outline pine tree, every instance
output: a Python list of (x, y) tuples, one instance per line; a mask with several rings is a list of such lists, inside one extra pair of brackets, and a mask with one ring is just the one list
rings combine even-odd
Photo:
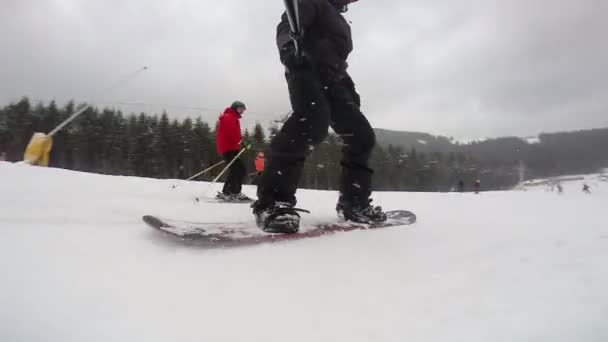
[(266, 145), (266, 138), (263, 127), (258, 123), (256, 123), (254, 127), (253, 148), (256, 151), (262, 151), (265, 149)]
[(215, 147), (211, 137), (211, 133), (209, 125), (203, 122), (199, 116), (195, 121), (193, 130), (194, 134), (193, 139), (193, 161), (196, 173), (215, 163), (216, 158)]
[(8, 120), (5, 108), (1, 108), (0, 111), (0, 157), (5, 158), (5, 154), (8, 149), (8, 144), (11, 140), (11, 137), (8, 124)]
[(128, 149), (128, 131), (127, 120), (120, 111), (115, 111), (113, 117), (113, 135), (111, 148), (110, 173), (113, 174), (123, 175), (126, 173), (125, 166), (127, 165)]
[(167, 112), (163, 112), (161, 115), (157, 131), (155, 133), (154, 141), (154, 145), (156, 150), (159, 154), (158, 163), (158, 176), (164, 178), (170, 177), (172, 173), (171, 172), (171, 145), (170, 128), (170, 124)]
[(374, 171), (373, 183), (372, 185), (374, 190), (389, 190), (388, 182), (389, 178), (389, 171), (387, 167), (388, 163), (388, 159), (385, 151), (383, 147), (379, 145), (375, 145), (372, 155), (370, 159), (370, 164)]
[(31, 106), (27, 97), (23, 97), (18, 103), (8, 105), (5, 110), (5, 118), (8, 128), (7, 141), (7, 159), (10, 161), (18, 161), (23, 160), (23, 152), (34, 132), (34, 119), (31, 113)]
[(195, 165), (196, 149), (194, 145), (195, 141), (195, 134), (192, 120), (190, 118), (186, 118), (183, 122), (181, 128), (182, 134), (181, 132), (182, 142), (184, 147), (183, 154), (184, 152), (183, 169), (183, 174), (182, 178), (186, 178), (195, 173), (198, 172), (198, 165)]
[(151, 177), (159, 177), (161, 170), (161, 162), (162, 156), (159, 151), (159, 145), (157, 139), (160, 125), (158, 115), (152, 116), (147, 116), (145, 122), (146, 122), (145, 141), (146, 146), (144, 156), (145, 154), (146, 176)]
[(184, 151), (185, 147), (183, 141), (180, 123), (176, 119), (171, 122), (169, 133), (170, 131), (170, 168), (171, 172), (170, 177), (173, 178), (178, 178), (182, 179), (186, 177), (183, 169), (184, 157)]

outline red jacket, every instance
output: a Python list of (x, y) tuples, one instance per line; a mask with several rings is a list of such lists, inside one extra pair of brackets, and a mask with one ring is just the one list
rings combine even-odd
[(261, 173), (264, 171), (264, 155), (260, 153), (259, 152), (254, 162), (255, 166), (256, 172)]
[(240, 143), (242, 139), (240, 127), (240, 114), (231, 108), (226, 108), (223, 114), (219, 117), (216, 140), (217, 152), (222, 155), (228, 152), (240, 150)]

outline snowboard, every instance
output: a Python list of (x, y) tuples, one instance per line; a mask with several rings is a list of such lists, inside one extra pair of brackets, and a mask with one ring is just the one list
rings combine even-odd
[(191, 222), (161, 218), (149, 215), (143, 216), (143, 221), (151, 227), (167, 235), (185, 243), (193, 244), (208, 247), (225, 247), (248, 246), (304, 239), (357, 230), (369, 230), (410, 225), (416, 222), (416, 215), (410, 211), (402, 210), (386, 211), (388, 219), (384, 222), (372, 224), (363, 224), (346, 221), (342, 222), (330, 221), (302, 225), (299, 232), (294, 234), (270, 234), (264, 232), (252, 223), (246, 222)]

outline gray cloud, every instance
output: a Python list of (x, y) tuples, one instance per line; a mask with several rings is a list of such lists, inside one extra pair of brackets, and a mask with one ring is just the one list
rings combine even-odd
[[(608, 29), (608, 4), (604, 1), (524, 0), (463, 0), (455, 2), (411, 0), (403, 1), (363, 0), (353, 5), (347, 16), (353, 25), (355, 50), (350, 60), (351, 72), (364, 101), (363, 108), (374, 126), (393, 129), (423, 131), (465, 139), (502, 135), (532, 135), (538, 132), (608, 126), (608, 43), (604, 36)], [(25, 94), (35, 99), (68, 99), (177, 105), (166, 109), (175, 116), (200, 115), (212, 121), (219, 111), (237, 97), (246, 102), (250, 110), (246, 124), (275, 118), (290, 109), (274, 41), (275, 27), (282, 9), (282, 1), (149, 1), (5, 0), (0, 18), (0, 103), (6, 103)], [(145, 65), (150, 69), (107, 93), (100, 95), (99, 90)], [(152, 105), (121, 106), (124, 111), (160, 111), (164, 106)]]

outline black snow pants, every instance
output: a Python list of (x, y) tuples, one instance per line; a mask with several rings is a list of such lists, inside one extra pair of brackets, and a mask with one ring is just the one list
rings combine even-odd
[(261, 204), (277, 201), (289, 202), (295, 205), (296, 201), (295, 195), (302, 172), (305, 159), (327, 136), (329, 125), (338, 135), (344, 144), (342, 149), (343, 155), (341, 162), (342, 170), (340, 188), (341, 201), (353, 204), (366, 204), (371, 192), (371, 180), (373, 172), (368, 163), (375, 141), (375, 135), (371, 126), (360, 110), (360, 100), (352, 80), (348, 75), (339, 81), (325, 81), (317, 71), (308, 69), (286, 74), (293, 113), (285, 123), (280, 131), (272, 140), (267, 155), (267, 164), (258, 187), (258, 197)]
[[(245, 166), (240, 158), (237, 158), (230, 167), (228, 171), (228, 175), (226, 180), (224, 184), (222, 192), (227, 195), (236, 194), (241, 193), (243, 180), (246, 175), (246, 170)], [(239, 151), (231, 151), (222, 155), (227, 165), (238, 155)]]

